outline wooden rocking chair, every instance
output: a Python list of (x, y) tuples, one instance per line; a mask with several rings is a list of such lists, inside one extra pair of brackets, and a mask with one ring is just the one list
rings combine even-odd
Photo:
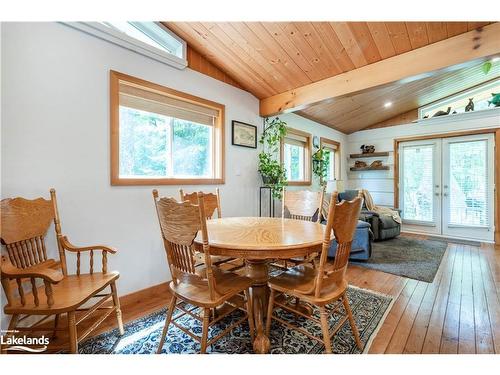
[[(1, 271), (1, 283), (8, 301), (3, 311), (11, 317), (7, 335), (13, 335), (14, 330), (21, 332), (53, 332), (54, 338), (57, 331), (69, 330), (69, 348), (71, 353), (78, 353), (78, 342), (83, 340), (112, 313), (116, 313), (119, 330), (123, 334), (123, 328), (120, 307), (115, 282), (119, 276), (117, 271), (107, 272), (107, 253), (115, 254), (117, 250), (101, 245), (78, 247), (72, 244), (62, 234), (57, 206), (55, 189), (50, 189), (51, 200), (41, 198), (29, 200), (23, 198), (5, 199), (1, 201), (1, 241), (6, 248), (7, 256), (2, 256)], [(59, 261), (47, 257), (45, 237), (52, 220), (54, 222), (59, 254)], [(101, 317), (81, 334), (77, 335), (77, 325), (98, 310), (107, 310)], [(76, 274), (68, 275), (65, 252), (76, 253)], [(94, 272), (94, 254), (97, 250), (102, 252), (102, 272)], [(88, 273), (82, 273), (80, 254), (84, 252), (89, 254), (89, 264)], [(44, 316), (39, 321), (27, 327), (22, 327), (17, 324), (31, 316)], [(68, 323), (67, 328), (58, 328), (59, 316), (66, 313)], [(51, 316), (55, 316), (53, 328), (40, 325)], [(81, 307), (92, 298), (101, 298), (91, 307)], [(113, 306), (104, 306), (111, 298)], [(2, 352), (7, 352), (10, 347), (2, 347)], [(102, 292), (107, 286), (111, 287), (108, 292)], [(24, 291), (27, 286), (31, 291)]]
[[(357, 346), (362, 350), (362, 345), (346, 293), (348, 286), (345, 276), (353, 238), (362, 202), (361, 194), (352, 201), (347, 201), (337, 204), (337, 195), (335, 191), (331, 197), (325, 233), (319, 263), (315, 268), (306, 264), (294, 267), (271, 279), (268, 284), (271, 290), (268, 308), (266, 330), (269, 335), (272, 318), (310, 338), (324, 343), (326, 353), (332, 353), (331, 338), (342, 326), (348, 318)], [(275, 306), (312, 320), (322, 327), (322, 338), (316, 337), (309, 332), (273, 315)], [(293, 307), (287, 300), (287, 296), (306, 302), (318, 308), (320, 313), (319, 320)], [(326, 265), (332, 230), (338, 245), (336, 256), (332, 266), (327, 269)], [(330, 333), (328, 322), (328, 317), (332, 314), (339, 314), (344, 315)], [(325, 306), (333, 304), (330, 310)]]

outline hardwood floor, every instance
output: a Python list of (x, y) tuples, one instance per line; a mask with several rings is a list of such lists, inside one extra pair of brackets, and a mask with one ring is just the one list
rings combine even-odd
[[(500, 282), (500, 247), (484, 243), (479, 247), (450, 243), (435, 278), (431, 284), (356, 266), (349, 266), (347, 277), (352, 285), (390, 295), (395, 297), (394, 303), (372, 344), (368, 353), (500, 353), (500, 304), (499, 300)], [(135, 293), (121, 298), (121, 302), (124, 322), (130, 321), (164, 307), (170, 299), (165, 283), (147, 291)], [(116, 327), (116, 320), (111, 316), (94, 333), (98, 334)], [(63, 344), (66, 336), (62, 332), (56, 344)]]

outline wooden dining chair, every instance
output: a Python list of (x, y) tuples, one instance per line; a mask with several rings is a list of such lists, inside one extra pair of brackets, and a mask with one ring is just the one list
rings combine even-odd
[[(1, 281), (7, 300), (4, 312), (11, 316), (9, 327), (9, 335), (15, 330), (21, 332), (53, 332), (54, 337), (57, 331), (65, 330), (57, 326), (62, 313), (67, 315), (67, 329), (69, 333), (69, 348), (71, 353), (78, 353), (78, 343), (84, 339), (113, 312), (115, 311), (120, 334), (124, 334), (118, 296), (115, 283), (119, 276), (119, 272), (107, 270), (107, 253), (116, 254), (116, 249), (101, 245), (78, 247), (69, 242), (66, 236), (62, 235), (55, 190), (50, 189), (50, 201), (43, 198), (28, 200), (23, 198), (3, 199), (1, 203), (1, 241), (6, 250), (6, 255), (2, 256), (1, 271)], [(59, 261), (48, 258), (45, 238), (52, 220), (54, 224), (59, 254)], [(107, 310), (101, 317), (80, 335), (77, 334), (77, 325), (96, 312), (96, 310)], [(76, 254), (76, 274), (69, 274), (67, 266), (67, 253)], [(36, 315), (44, 317), (30, 326), (20, 326), (19, 322)], [(89, 254), (89, 266), (84, 273), (81, 264), (81, 253)], [(94, 264), (99, 262), (93, 254), (98, 251), (102, 252), (101, 272), (96, 272)], [(55, 316), (53, 327), (41, 326), (41, 323)], [(95, 297), (100, 299), (89, 308), (87, 302)], [(113, 302), (110, 307), (105, 304), (109, 301)], [(9, 347), (3, 347), (2, 351), (8, 351)], [(108, 286), (110, 291), (104, 291)]]
[[(290, 218), (298, 220), (321, 222), (322, 216), (322, 212), (321, 207), (323, 206), (324, 194), (324, 189), (317, 192), (306, 190), (298, 190), (296, 191), (288, 190), (283, 186), (282, 199), (282, 218), (285, 218), (287, 212)], [(316, 256), (316, 254), (312, 254), (307, 257), (292, 258), (284, 261), (284, 268), (288, 269), (288, 263), (292, 263), (292, 265), (298, 265), (304, 263), (310, 263)]]
[[(345, 276), (347, 268), (348, 260), (362, 202), (362, 196), (358, 195), (354, 200), (337, 203), (337, 195), (335, 191), (331, 198), (325, 231), (319, 263), (316, 268), (306, 264), (292, 268), (275, 277), (270, 279), (268, 284), (271, 290), (269, 301), (266, 328), (267, 333), (269, 334), (272, 319), (300, 332), (310, 338), (324, 343), (326, 353), (332, 353), (331, 338), (348, 319), (358, 348), (362, 350), (362, 345), (349, 303), (347, 293), (348, 283)], [(318, 338), (309, 332), (286, 321), (272, 314), (275, 308), (280, 308), (312, 320), (321, 326), (322, 332), (322, 338)], [(319, 320), (314, 317), (294, 308), (294, 305), (287, 301), (291, 298), (300, 299), (319, 309), (320, 316)], [(336, 256), (332, 265), (326, 262), (331, 241), (332, 231), (338, 244)], [(332, 331), (329, 330), (328, 319), (331, 314), (340, 314), (342, 317)]]
[[(246, 320), (248, 320), (252, 342), (254, 335), (254, 326), (252, 301), (249, 292), (249, 288), (252, 283), (251, 279), (221, 269), (212, 265), (210, 253), (210, 248), (206, 223), (206, 213), (203, 193), (197, 193), (197, 205), (188, 201), (178, 202), (172, 198), (159, 198), (158, 191), (153, 189), (153, 195), (168, 263), (172, 277), (169, 288), (173, 296), (168, 307), (167, 316), (157, 352), (161, 352), (169, 327), (171, 323), (194, 339), (201, 343), (201, 353), (206, 353), (206, 348)], [(216, 336), (208, 340), (208, 329), (219, 322), (225, 317), (239, 309), (244, 312), (243, 316)], [(175, 321), (186, 314), (202, 322), (202, 337), (198, 336)], [(205, 268), (200, 270), (195, 267), (195, 250), (193, 244), (198, 232), (201, 232), (203, 253), (205, 258)], [(172, 317), (176, 309), (182, 311), (178, 316)], [(196, 307), (189, 309), (184, 306), (185, 302)], [(211, 314), (211, 310), (217, 308), (218, 315)], [(201, 315), (194, 311), (199, 309), (203, 310)]]
[[(215, 213), (217, 213), (217, 218), (222, 218), (220, 199), (220, 193), (218, 188), (216, 188), (215, 193), (203, 193), (204, 198), (205, 216), (208, 221), (215, 217)], [(234, 271), (244, 266), (244, 264), (235, 264), (239, 260), (235, 258), (224, 256), (211, 256), (212, 265), (220, 266), (221, 265), (230, 263), (232, 266), (226, 269)], [(181, 201), (187, 201), (197, 205), (198, 199), (198, 192), (189, 193), (185, 193), (183, 189), (179, 189)], [(203, 254), (197, 254), (197, 259), (196, 266), (198, 267), (205, 266)]]

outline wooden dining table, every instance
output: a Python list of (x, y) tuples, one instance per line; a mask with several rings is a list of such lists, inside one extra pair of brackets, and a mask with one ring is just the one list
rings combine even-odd
[[(210, 249), (210, 254), (244, 259), (246, 267), (246, 275), (253, 280), (251, 294), (253, 302), (256, 333), (253, 345), (255, 353), (268, 353), (270, 348), (270, 341), (265, 332), (265, 321), (267, 309), (269, 292), (268, 284), (269, 274), (269, 264), (272, 260), (287, 259), (304, 256), (321, 250), (322, 243), (324, 236), (325, 226), (319, 223), (290, 219), (254, 217), (234, 217), (228, 218), (215, 219), (207, 221), (207, 225)], [(200, 233), (195, 240), (195, 247), (201, 251), (202, 240)]]

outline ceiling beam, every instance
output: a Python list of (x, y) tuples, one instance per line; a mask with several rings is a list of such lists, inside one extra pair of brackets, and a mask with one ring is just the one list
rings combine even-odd
[(407, 82), (430, 76), (443, 69), (463, 68), (465, 64), (500, 53), (500, 22), (462, 34), (362, 67), (294, 89), (260, 100), (260, 115), (265, 117), (282, 113), (292, 112), (306, 108), (310, 105), (359, 92), (375, 87), (398, 81)]

